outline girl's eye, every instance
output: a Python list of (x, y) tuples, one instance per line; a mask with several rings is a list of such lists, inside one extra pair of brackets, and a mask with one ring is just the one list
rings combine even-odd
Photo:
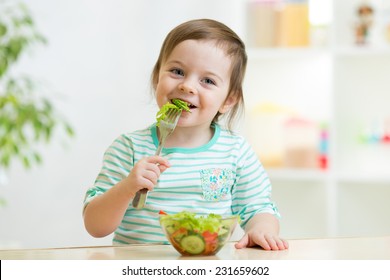
[(171, 72), (176, 75), (183, 76), (184, 76), (184, 71), (183, 71), (180, 69), (172, 69)]
[(216, 85), (216, 83), (214, 82), (215, 81), (209, 78), (204, 78), (203, 81), (205, 84), (214, 85)]

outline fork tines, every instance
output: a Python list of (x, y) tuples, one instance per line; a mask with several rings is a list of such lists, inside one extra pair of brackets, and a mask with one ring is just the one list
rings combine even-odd
[(171, 124), (175, 124), (177, 122), (178, 118), (178, 117), (181, 113), (181, 110), (175, 109), (169, 109), (167, 113), (165, 118), (160, 122), (163, 122)]

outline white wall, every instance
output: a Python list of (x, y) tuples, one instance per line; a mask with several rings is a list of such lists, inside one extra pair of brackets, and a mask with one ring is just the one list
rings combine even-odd
[(8, 175), (8, 185), (0, 187), (0, 195), (6, 198), (8, 205), (0, 209), (0, 247), (22, 247), (26, 248), (97, 245), (111, 243), (111, 238), (95, 239), (89, 236), (84, 229), (81, 213), (83, 197), (88, 186), (92, 184), (99, 170), (103, 153), (106, 148), (120, 133), (142, 128), (154, 121), (154, 115), (157, 109), (150, 97), (149, 76), (164, 37), (171, 28), (188, 19), (207, 17), (223, 21), (242, 35), (242, 20), (240, 10), (240, 1), (228, 0), (203, 0), (193, 1), (171, 0), (114, 0), (72, 0), (62, 1), (40, 0), (25, 1), (33, 12), (36, 23), (49, 42), (48, 46), (36, 46), (19, 64), (16, 72), (26, 73), (42, 83), (52, 93), (51, 97), (57, 108), (72, 124), (76, 132), (75, 138), (67, 139), (58, 134), (52, 144), (42, 148), (44, 163), (26, 172), (19, 164), (14, 164)]

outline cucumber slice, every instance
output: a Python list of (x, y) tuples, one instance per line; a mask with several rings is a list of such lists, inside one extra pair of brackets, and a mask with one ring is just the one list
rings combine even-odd
[(194, 255), (199, 254), (203, 252), (205, 248), (205, 244), (203, 238), (197, 235), (190, 235), (182, 238), (180, 244), (183, 250), (189, 253)]
[(219, 231), (218, 234), (219, 236), (220, 234), (220, 236), (228, 233), (229, 231), (229, 230), (222, 227)]
[(172, 234), (175, 232), (175, 226), (173, 225), (169, 225), (165, 226), (165, 231), (166, 229), (167, 233), (171, 235)]

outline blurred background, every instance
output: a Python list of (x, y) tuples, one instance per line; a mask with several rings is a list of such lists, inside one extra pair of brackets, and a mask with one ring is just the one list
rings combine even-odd
[[(246, 115), (236, 129), (248, 138), (266, 168), (273, 183), (273, 196), (282, 214), (281, 235), (286, 238), (316, 238), (320, 237), (390, 235), (390, 79), (390, 0), (361, 1), (303, 0), (187, 0), (119, 0), (113, 1), (71, 0), (65, 1), (29, 0), (24, 2), (31, 12), (36, 28), (47, 39), (47, 44), (33, 46), (23, 53), (10, 71), (15, 75), (28, 75), (44, 89), (44, 94), (73, 129), (75, 135), (71, 138), (61, 129), (54, 130), (49, 144), (40, 143), (37, 147), (43, 162), (27, 168), (17, 159), (8, 167), (0, 166), (0, 248), (26, 248), (107, 245), (111, 244), (111, 236), (99, 239), (92, 238), (84, 229), (82, 217), (83, 198), (87, 188), (92, 185), (99, 171), (104, 151), (119, 134), (143, 128), (154, 122), (157, 108), (152, 97), (149, 77), (163, 40), (171, 29), (184, 21), (197, 18), (211, 18), (224, 22), (239, 34), (247, 44), (249, 61), (245, 83)], [(12, 1), (0, 0), (3, 6)]]

